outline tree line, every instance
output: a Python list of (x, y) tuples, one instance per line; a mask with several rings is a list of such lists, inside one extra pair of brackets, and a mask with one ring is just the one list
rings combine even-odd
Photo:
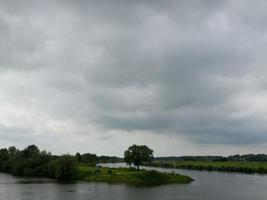
[(78, 153), (74, 155), (67, 154), (59, 156), (57, 155), (53, 155), (49, 152), (45, 151), (40, 151), (36, 145), (30, 145), (22, 150), (12, 146), (8, 148), (4, 148), (0, 149), (0, 171), (10, 173), (14, 175), (25, 176), (35, 176), (48, 177), (63, 180), (68, 180), (75, 179), (77, 172), (77, 168), (79, 162), (88, 164), (93, 166), (100, 162), (117, 162), (123, 159), (116, 157), (102, 156), (98, 156), (94, 154), (87, 153), (83, 154)]
[(66, 180), (73, 179), (76, 173), (77, 167), (77, 160), (74, 156), (67, 154), (61, 156), (57, 156), (45, 151), (40, 151), (36, 145), (30, 145), (22, 150), (12, 146), (8, 148), (4, 148), (0, 149), (0, 171), (10, 173), (14, 175), (25, 176), (36, 176), (49, 177), (59, 179), (64, 179)]
[(236, 154), (237, 155), (223, 156), (182, 156), (162, 157), (156, 157), (155, 160), (162, 161), (205, 161), (214, 162), (233, 161), (252, 161), (263, 162), (267, 162), (267, 155), (265, 154), (246, 154), (242, 155)]
[(123, 158), (115, 157), (117, 156), (97, 156), (96, 154), (86, 153), (83, 154), (77, 153), (76, 152), (75, 157), (76, 157), (78, 162), (84, 163), (92, 165), (96, 165), (98, 163), (112, 163), (123, 162)]

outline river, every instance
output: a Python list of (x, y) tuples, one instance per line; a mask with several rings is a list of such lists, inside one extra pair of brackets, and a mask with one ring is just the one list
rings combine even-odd
[[(134, 187), (121, 184), (91, 183), (81, 182), (69, 184), (60, 184), (53, 180), (49, 179), (24, 178), (18, 177), (3, 173), (0, 173), (0, 199), (4, 200), (86, 200), (94, 199), (101, 200), (267, 200), (267, 175), (247, 174), (234, 173), (212, 172), (171, 169), (144, 167), (150, 169), (156, 169), (160, 171), (169, 172), (174, 171), (178, 173), (191, 176), (191, 177), (196, 180), (189, 184), (177, 184), (152, 187)], [(118, 167), (125, 164), (104, 164), (107, 166)]]

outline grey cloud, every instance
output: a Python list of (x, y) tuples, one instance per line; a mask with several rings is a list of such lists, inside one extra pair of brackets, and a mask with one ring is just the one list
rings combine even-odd
[(31, 141), (31, 137), (33, 132), (33, 130), (29, 129), (21, 128), (14, 126), (10, 126), (0, 125), (0, 132), (1, 140), (12, 141), (20, 140), (21, 141)]
[[(14, 106), (21, 106), (26, 110), (44, 114), (49, 121), (68, 122), (84, 128), (88, 126), (94, 127), (95, 131), (122, 131), (134, 133), (138, 131), (147, 131), (167, 137), (168, 133), (184, 137), (197, 144), (245, 144), (250, 145), (267, 142), (265, 120), (261, 112), (267, 111), (259, 111), (255, 102), (247, 103), (245, 98), (238, 105), (233, 105), (233, 101), (245, 94), (253, 98), (254, 93), (265, 95), (266, 91), (262, 86), (266, 81), (264, 76), (262, 83), (252, 82), (265, 73), (266, 32), (263, 21), (267, 19), (267, 15), (262, 10), (265, 2), (233, 1), (145, 1), (31, 1), (27, 2), (1, 1), (0, 37), (2, 41), (0, 49), (0, 68), (7, 85), (0, 87), (0, 93)], [(248, 104), (249, 108), (242, 107), (241, 103)], [(263, 108), (266, 101), (261, 101)], [(73, 133), (77, 127), (73, 125)], [(251, 7), (250, 13), (245, 12)], [(25, 108), (24, 101), (28, 102)], [(247, 113), (246, 109), (253, 110)]]

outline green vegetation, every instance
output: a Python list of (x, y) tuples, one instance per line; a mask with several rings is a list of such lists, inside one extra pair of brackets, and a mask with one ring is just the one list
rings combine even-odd
[(53, 160), (48, 163), (48, 172), (50, 176), (51, 177), (62, 180), (70, 180), (74, 179), (77, 173), (77, 163), (76, 158), (70, 155), (64, 155), (59, 157), (58, 158)]
[[(78, 170), (77, 179), (81, 180), (90, 181), (100, 182), (117, 183), (125, 183), (130, 185), (141, 186), (150, 186), (166, 184), (177, 183), (188, 183), (192, 181), (190, 177), (177, 174), (163, 173), (153, 170), (147, 171), (149, 170), (139, 170), (139, 166), (144, 162), (150, 161), (153, 157), (153, 150), (149, 149), (146, 145), (131, 145), (124, 153), (124, 158), (125, 162), (129, 165), (134, 164), (138, 169), (132, 168), (109, 168), (95, 167), (89, 164), (84, 162), (79, 165)], [(79, 160), (85, 160), (84, 158)]]
[(236, 155), (224, 156), (175, 156), (163, 157), (159, 157), (155, 158), (155, 160), (160, 161), (210, 161), (217, 162), (224, 161), (222, 162), (229, 161), (247, 161), (252, 162), (250, 161), (257, 162), (263, 162), (261, 161), (267, 162), (267, 155), (265, 154), (244, 154), (242, 155), (238, 154), (234, 154)]
[(82, 154), (78, 153), (76, 153), (75, 157), (77, 158), (78, 162), (85, 163), (92, 165), (94, 165), (98, 163), (110, 163), (123, 162), (123, 159), (115, 156), (97, 156), (96, 154), (86, 153)]
[(197, 170), (220, 171), (231, 172), (252, 173), (257, 173), (266, 174), (267, 172), (267, 162), (262, 162), (234, 161), (224, 161), (218, 162), (198, 161), (155, 161), (150, 163), (146, 163), (143, 165), (150, 166), (158, 167), (173, 168), (188, 169)]
[(20, 150), (14, 147), (5, 148), (0, 150), (0, 171), (10, 173), (14, 175), (23, 176), (35, 176), (48, 177), (65, 180), (70, 180), (74, 179), (77, 172), (77, 162), (75, 157), (70, 155), (55, 156), (45, 151), (40, 151), (37, 146), (33, 145), (29, 145), (26, 149)]
[(81, 180), (98, 182), (119, 183), (125, 183), (130, 185), (139, 186), (152, 186), (165, 184), (180, 183), (188, 183), (192, 181), (190, 177), (177, 174), (165, 173), (161, 173), (157, 171), (153, 170), (150, 171), (146, 170), (140, 170), (133, 168), (114, 168), (94, 167), (83, 164), (79, 164), (78, 171), (77, 179)]
[(179, 175), (178, 174), (162, 173), (155, 171), (139, 170), (139, 165), (144, 161), (149, 161), (152, 156), (152, 150), (145, 146), (140, 146), (134, 145), (130, 149), (131, 156), (129, 157), (133, 163), (137, 166), (137, 169), (133, 168), (118, 168), (120, 169), (96, 167), (96, 163), (103, 160), (115, 160), (116, 157), (103, 156), (99, 157), (94, 154), (87, 153), (82, 155), (78, 153), (74, 156), (68, 154), (60, 156), (53, 155), (44, 151), (40, 151), (38, 147), (34, 145), (30, 145), (22, 150), (12, 147), (0, 149), (0, 171), (9, 173), (20, 176), (33, 176), (48, 177), (66, 181), (75, 180), (79, 180), (114, 183), (126, 183), (126, 184), (142, 186), (142, 185), (149, 186), (174, 183), (188, 183), (192, 181), (190, 177)]
[(153, 150), (144, 145), (131, 145), (124, 153), (124, 160), (130, 167), (132, 163), (133, 164), (139, 169), (139, 167), (143, 162), (147, 162), (152, 160), (153, 158)]

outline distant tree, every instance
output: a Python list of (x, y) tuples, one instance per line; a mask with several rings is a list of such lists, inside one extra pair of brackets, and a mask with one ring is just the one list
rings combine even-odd
[(98, 160), (96, 160), (100, 163), (111, 163), (122, 162), (123, 160), (124, 159), (114, 156), (98, 156)]
[(1, 150), (0, 148), (0, 162), (5, 161), (9, 159), (9, 153), (7, 149), (6, 148), (2, 148)]
[(9, 155), (10, 157), (15, 156), (15, 155), (18, 151), (18, 149), (14, 146), (10, 146), (8, 149)]
[(4, 170), (6, 167), (5, 168), (6, 163), (9, 158), (9, 153), (7, 149), (5, 148), (1, 149), (0, 150), (0, 170)]
[(131, 145), (124, 153), (124, 159), (127, 164), (131, 165), (133, 163), (139, 170), (139, 166), (144, 162), (147, 162), (152, 160), (153, 156), (153, 150), (152, 150), (145, 145)]
[(96, 154), (84, 153), (86, 154), (82, 154), (81, 157), (81, 161), (84, 163), (95, 165), (97, 162), (98, 158)]
[(29, 146), (25, 148), (22, 152), (24, 157), (29, 158), (39, 154), (39, 152), (40, 152), (38, 147), (35, 145), (29, 145)]
[(80, 153), (76, 153), (75, 156), (78, 162), (82, 162), (82, 157)]

